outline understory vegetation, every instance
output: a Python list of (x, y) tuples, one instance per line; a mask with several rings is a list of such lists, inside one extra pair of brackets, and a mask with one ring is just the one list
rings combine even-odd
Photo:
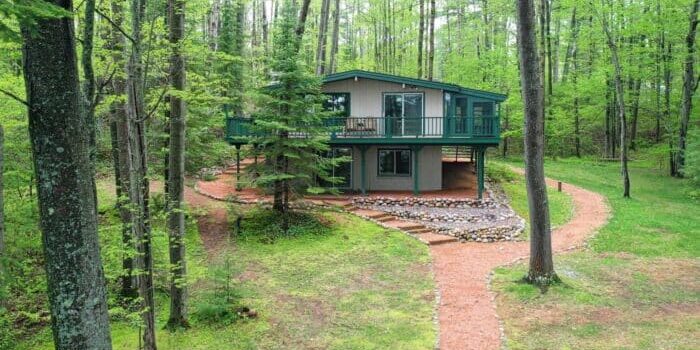
[[(186, 238), (190, 292), (190, 329), (173, 332), (158, 332), (158, 347), (165, 349), (203, 349), (352, 348), (378, 348), (427, 349), (435, 344), (436, 330), (433, 322), (435, 295), (427, 246), (400, 232), (386, 229), (351, 215), (330, 211), (290, 212), (290, 230), (285, 234), (281, 228), (282, 221), (273, 211), (257, 207), (240, 206), (228, 211), (244, 214), (240, 231), (234, 233), (236, 215), (229, 215), (229, 232), (223, 232), (213, 249), (207, 250), (194, 219), (206, 221), (210, 207), (191, 208)], [(136, 349), (139, 343), (139, 317), (124, 306), (116, 303), (116, 280), (119, 276), (121, 261), (119, 218), (113, 208), (113, 190), (107, 181), (100, 181), (102, 255), (110, 287), (113, 349)], [(24, 264), (26, 276), (36, 276), (12, 287), (13, 297), (25, 296), (21, 310), (35, 310), (21, 319), (3, 319), (3, 322), (22, 324), (23, 333), (8, 334), (4, 327), (0, 341), (6, 340), (6, 348), (28, 350), (53, 348), (48, 316), (43, 267), (37, 262)], [(167, 293), (167, 247), (163, 220), (157, 215), (158, 197), (156, 193), (154, 220), (156, 307), (156, 319), (158, 330), (165, 326), (169, 301)], [(35, 248), (15, 248), (17, 253), (32, 255), (32, 249), (41, 250), (35, 226), (34, 237), (26, 242)], [(210, 238), (218, 233), (201, 231)], [(7, 213), (13, 220), (18, 218), (12, 213)], [(235, 247), (228, 238), (235, 237)], [(208, 206), (225, 206), (222, 202)]]
[[(546, 161), (546, 175), (605, 195), (612, 210), (610, 220), (589, 243), (589, 249), (573, 254), (555, 256), (555, 268), (563, 283), (552, 286), (545, 295), (536, 287), (520, 282), (526, 271), (525, 265), (497, 269), (492, 287), (497, 293), (498, 314), (504, 319), (508, 349), (609, 349), (612, 344), (622, 349), (697, 349), (700, 345), (697, 330), (700, 325), (700, 263), (700, 243), (697, 238), (700, 234), (700, 202), (691, 196), (693, 186), (690, 181), (664, 177), (654, 162), (642, 159), (631, 164), (631, 180), (635, 185), (631, 200), (621, 197), (618, 164), (586, 160), (563, 159)], [(522, 165), (516, 160), (513, 165)]]

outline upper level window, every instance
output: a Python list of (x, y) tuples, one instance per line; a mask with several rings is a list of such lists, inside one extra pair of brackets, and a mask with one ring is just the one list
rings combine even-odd
[(395, 149), (391, 150), (387, 149), (380, 149), (378, 152), (378, 174), (381, 176), (411, 176), (411, 151), (407, 149)]
[(339, 116), (346, 117), (350, 115), (350, 93), (325, 93), (327, 98), (323, 106), (326, 110), (338, 112)]

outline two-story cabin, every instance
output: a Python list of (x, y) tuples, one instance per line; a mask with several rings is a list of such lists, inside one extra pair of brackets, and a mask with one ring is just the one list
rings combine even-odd
[[(501, 94), (471, 89), (456, 85), (358, 70), (352, 70), (325, 76), (323, 80), (323, 92), (329, 96), (325, 107), (339, 112), (339, 116), (330, 121), (329, 142), (335, 155), (351, 156), (352, 161), (334, 170), (336, 175), (344, 178), (344, 183), (336, 186), (343, 189), (359, 191), (365, 195), (368, 191), (400, 191), (413, 190), (415, 195), (423, 191), (434, 191), (450, 188), (449, 179), (456, 177), (452, 172), (466, 172), (476, 170), (476, 183), (478, 198), (482, 197), (484, 186), (484, 164), (486, 148), (498, 146), (500, 140), (499, 105), (507, 97)], [(247, 129), (244, 125), (252, 121), (246, 118), (227, 118), (227, 142), (239, 146), (247, 142)], [(444, 166), (443, 159), (449, 156), (459, 158), (455, 150), (461, 150), (463, 157), (468, 157), (470, 163), (460, 168)]]

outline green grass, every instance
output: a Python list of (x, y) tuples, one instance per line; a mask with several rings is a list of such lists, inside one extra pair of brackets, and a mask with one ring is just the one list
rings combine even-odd
[[(324, 212), (301, 216), (306, 222), (299, 222), (293, 235), (276, 234), (270, 235), (264, 222), (272, 217), (266, 210), (247, 211), (242, 231), (234, 245), (224, 247), (219, 257), (208, 261), (201, 259), (205, 254), (196, 231), (188, 232), (187, 251), (194, 274), (191, 284), (190, 318), (192, 329), (171, 333), (162, 329), (167, 319), (168, 299), (163, 293), (157, 293), (157, 340), (160, 349), (385, 349), (389, 348), (416, 349), (433, 348), (436, 337), (436, 330), (432, 320), (435, 300), (429, 253), (426, 246), (400, 232), (386, 229), (353, 216), (334, 212)], [(114, 349), (135, 349), (138, 345), (138, 328), (121, 318), (111, 321)], [(35, 336), (19, 344), (18, 349), (52, 349), (50, 330), (44, 328)], [(256, 318), (239, 317), (234, 310), (244, 306), (258, 313)]]
[(688, 182), (667, 177), (660, 171), (639, 163), (631, 163), (632, 199), (623, 199), (618, 164), (565, 159), (557, 161), (548, 160), (545, 167), (547, 176), (567, 182), (604, 194), (612, 210), (611, 221), (591, 240), (591, 250), (555, 257), (555, 269), (563, 282), (552, 287), (544, 294), (537, 288), (521, 282), (527, 268), (524, 264), (497, 269), (492, 286), (499, 294), (497, 299), (498, 311), (504, 322), (509, 349), (700, 349), (697, 330), (700, 325), (700, 266), (699, 259), (700, 203), (687, 196)]
[[(509, 198), (511, 206), (516, 213), (526, 221), (526, 227), (522, 237), (526, 239), (529, 237), (529, 214), (526, 189), (523, 176), (515, 173), (502, 163), (492, 161), (487, 164), (488, 173), (490, 179), (497, 181), (500, 186)], [(573, 204), (570, 196), (562, 192), (558, 192), (550, 189), (548, 192), (551, 225), (555, 228), (569, 221), (573, 212)]]
[(700, 257), (700, 201), (690, 198), (687, 193), (690, 185), (686, 180), (671, 178), (663, 171), (640, 164), (630, 163), (631, 193), (632, 199), (622, 198), (622, 181), (620, 176), (618, 163), (584, 161), (573, 159), (565, 159), (556, 161), (549, 160), (545, 162), (546, 175), (605, 195), (614, 212), (608, 223), (591, 242), (595, 250), (601, 252), (627, 252), (646, 257)]

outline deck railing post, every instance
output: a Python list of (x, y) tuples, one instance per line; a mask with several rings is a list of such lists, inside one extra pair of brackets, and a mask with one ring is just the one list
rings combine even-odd
[(485, 151), (484, 147), (479, 147), (477, 151), (477, 186), (478, 198), (479, 200), (483, 199), (484, 185), (484, 177), (485, 155)]
[(237, 191), (241, 191), (240, 176), (240, 150), (241, 146), (240, 144), (236, 144), (235, 146), (236, 150), (236, 185), (235, 190)]
[(367, 195), (366, 188), (366, 156), (367, 146), (365, 145), (361, 145), (359, 146), (361, 158), (360, 161), (360, 175), (361, 183), (360, 185), (361, 193), (363, 196)]

